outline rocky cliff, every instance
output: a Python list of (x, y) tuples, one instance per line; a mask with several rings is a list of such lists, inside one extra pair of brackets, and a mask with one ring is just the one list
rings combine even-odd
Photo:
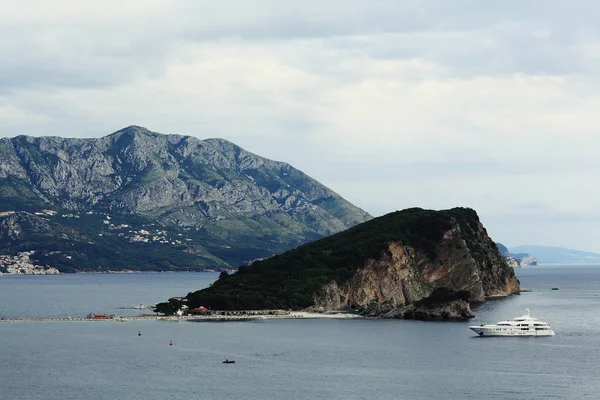
[[(335, 233), (370, 219), (367, 213), (352, 205), (332, 191), (288, 164), (270, 160), (253, 154), (223, 139), (200, 140), (189, 136), (159, 134), (137, 126), (132, 126), (99, 139), (74, 139), (22, 136), (0, 139), (0, 214), (0, 227), (4, 226), (4, 236), (9, 237), (8, 225), (20, 230), (19, 219), (1, 222), (10, 213), (22, 213), (20, 220), (38, 218), (33, 225), (51, 227), (43, 236), (48, 239), (53, 230), (76, 230), (71, 236), (86, 237), (86, 242), (102, 247), (108, 236), (121, 234), (127, 242), (144, 230), (151, 233), (150, 244), (157, 231), (161, 234), (159, 242), (167, 242), (166, 230), (172, 236), (184, 236), (177, 241), (169, 239), (168, 244), (177, 244), (188, 253), (207, 253), (225, 265), (237, 265), (253, 259), (266, 257), (318, 238)], [(26, 228), (17, 235), (10, 236), (12, 242), (0, 249), (0, 253), (35, 250), (35, 241), (41, 236)], [(134, 228), (118, 231), (113, 229), (115, 218), (120, 220), (119, 226)], [(221, 266), (208, 258), (201, 264), (207, 267)], [(24, 241), (28, 241), (34, 248), (23, 248)], [(81, 219), (87, 215), (97, 215), (88, 218), (85, 224)]]
[(500, 243), (496, 243), (497, 246), (500, 252), (504, 257), (510, 267), (517, 268), (528, 266), (535, 266), (539, 264), (539, 261), (535, 257), (530, 254), (526, 253), (510, 253), (507, 247)]
[(413, 209), (393, 213), (362, 224), (343, 232), (242, 269), (236, 274), (218, 281), (211, 287), (189, 295), (188, 300), (192, 306), (201, 305), (217, 308), (305, 308), (323, 311), (354, 310), (372, 316), (431, 319), (465, 319), (473, 316), (469, 308), (469, 302), (484, 302), (486, 298), (519, 293), (521, 289), (518, 279), (485, 231), (474, 210), (458, 208), (444, 211)]

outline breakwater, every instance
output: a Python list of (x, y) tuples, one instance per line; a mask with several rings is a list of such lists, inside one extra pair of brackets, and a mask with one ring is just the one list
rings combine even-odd
[(256, 310), (254, 311), (214, 311), (209, 314), (203, 315), (163, 316), (149, 315), (127, 316), (112, 316), (110, 318), (70, 317), (56, 318), (0, 318), (0, 322), (85, 322), (124, 322), (142, 320), (156, 320), (170, 322), (186, 321), (199, 322), (218, 322), (247, 321), (267, 319), (288, 318), (334, 318), (338, 319), (357, 318), (361, 318), (358, 315), (346, 313), (316, 313), (297, 311), (271, 310)]
[[(182, 316), (178, 317), (168, 316), (126, 316), (110, 318), (98, 318), (76, 317), (54, 318), (4, 318), (0, 319), (0, 322), (41, 322), (66, 321), (73, 322), (77, 321), (81, 322), (85, 321), (92, 322), (96, 322), (100, 321), (107, 322), (125, 322), (139, 320), (149, 320), (174, 321), (227, 321), (264, 319), (265, 318), (258, 315), (254, 316), (246, 315), (240, 315), (236, 316), (230, 315), (216, 315), (214, 316)], [(277, 316), (271, 315), (270, 318), (279, 317), (286, 317), (282, 315)]]

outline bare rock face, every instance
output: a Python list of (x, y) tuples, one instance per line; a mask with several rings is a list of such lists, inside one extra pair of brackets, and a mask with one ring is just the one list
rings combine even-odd
[[(192, 239), (214, 253), (209, 259), (219, 259), (231, 268), (256, 259), (271, 256), (299, 245), (344, 230), (372, 218), (369, 214), (349, 203), (336, 193), (286, 163), (270, 160), (251, 153), (223, 139), (200, 140), (189, 136), (159, 134), (137, 126), (132, 126), (101, 138), (77, 139), (21, 136), (0, 139), (0, 212), (28, 212), (34, 214), (43, 209), (51, 209), (60, 213), (81, 215), (89, 213), (123, 216), (122, 223), (134, 225), (138, 216), (144, 219), (143, 224), (153, 224), (198, 234)], [(26, 249), (39, 249), (40, 235), (32, 239), (27, 230), (20, 232), (0, 215), (0, 236), (3, 231), (13, 239), (29, 240)], [(80, 234), (98, 237), (105, 234), (99, 229), (79, 226)], [(0, 254), (12, 252), (23, 243), (16, 242), (9, 246), (0, 245)], [(204, 267), (215, 267), (211, 260)], [(46, 234), (52, 236), (55, 225)], [(44, 249), (53, 247), (45, 243)]]
[(473, 226), (464, 226), (455, 221), (454, 225), (443, 234), (443, 238), (436, 246), (434, 259), (424, 252), (398, 242), (390, 242), (387, 253), (378, 259), (370, 259), (344, 283), (332, 282), (324, 286), (314, 297), (315, 307), (328, 311), (339, 310), (360, 310), (367, 315), (391, 318), (440, 319), (462, 319), (474, 317), (466, 300), (454, 300), (431, 307), (420, 306), (419, 302), (428, 298), (437, 288), (444, 288), (456, 292), (466, 291), (470, 302), (484, 302), (487, 297), (497, 297), (520, 293), (521, 287), (512, 269), (507, 264), (479, 221)]
[(500, 243), (496, 243), (497, 246), (500, 252), (505, 258), (507, 262), (511, 267), (515, 268), (519, 268), (527, 266), (535, 266), (539, 264), (539, 261), (535, 257), (530, 254), (526, 253), (510, 253), (507, 247)]
[(392, 318), (404, 319), (427, 320), (450, 321), (463, 321), (476, 317), (470, 308), (469, 302), (462, 300), (454, 300), (452, 301), (434, 306), (420, 306), (416, 304), (410, 304), (390, 311), (384, 314), (379, 314), (383, 318)]
[(20, 189), (25, 190), (30, 203), (72, 210), (94, 209), (120, 213), (136, 213), (155, 216), (162, 222), (188, 226), (194, 226), (237, 215), (253, 216), (273, 212), (282, 212), (299, 217), (320, 235), (330, 234), (370, 219), (368, 214), (347, 202), (335, 193), (286, 163), (269, 160), (250, 153), (223, 139), (200, 140), (189, 136), (159, 134), (140, 127), (132, 126), (105, 137), (97, 139), (69, 139), (54, 137), (37, 138), (24, 136), (0, 140), (0, 190), (0, 196), (18, 200), (22, 193), (15, 193)]

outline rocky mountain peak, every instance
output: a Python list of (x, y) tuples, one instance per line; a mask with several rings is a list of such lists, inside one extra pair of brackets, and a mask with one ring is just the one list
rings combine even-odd
[(224, 139), (200, 139), (190, 136), (160, 134), (139, 126), (129, 126), (102, 138), (69, 139), (65, 138), (20, 136), (0, 141), (0, 211), (36, 211), (44, 209), (85, 212), (100, 212), (125, 215), (138, 215), (165, 226), (203, 229), (206, 237), (233, 238), (234, 243), (240, 238), (261, 238), (269, 242), (261, 254), (276, 249), (285, 249), (312, 239), (340, 231), (371, 218), (367, 213), (349, 203), (336, 193), (288, 164), (260, 157)]

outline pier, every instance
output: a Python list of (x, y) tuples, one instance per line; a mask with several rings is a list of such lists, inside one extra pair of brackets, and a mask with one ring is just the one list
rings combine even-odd
[[(61, 321), (68, 322), (76, 321), (97, 322), (125, 322), (139, 320), (151, 320), (174, 321), (238, 321), (263, 319), (267, 318), (257, 315), (225, 315), (189, 316), (157, 316), (143, 315), (141, 316), (121, 316), (113, 318), (98, 319), (83, 317), (46, 318), (4, 318), (0, 319), (0, 322), (57, 322)], [(293, 318), (298, 318), (288, 315), (269, 315), (270, 318), (282, 317)]]
[(226, 311), (214, 311), (201, 315), (164, 316), (150, 315), (120, 316), (101, 314), (91, 314), (86, 317), (68, 317), (38, 318), (34, 317), (28, 318), (0, 318), (0, 322), (50, 322), (75, 321), (80, 322), (84, 321), (93, 322), (101, 321), (124, 322), (139, 320), (185, 321), (236, 321), (253, 320), (269, 318), (299, 318), (299, 316), (293, 316), (291, 311), (277, 310), (241, 310), (237, 311), (230, 310)]

